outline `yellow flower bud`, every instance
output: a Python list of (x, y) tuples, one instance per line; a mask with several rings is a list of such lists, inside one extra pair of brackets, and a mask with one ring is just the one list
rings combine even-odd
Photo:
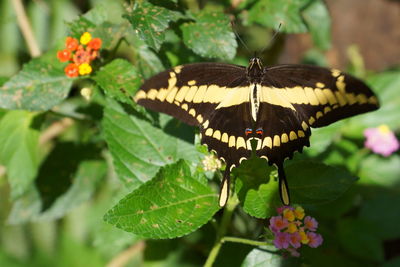
[(80, 38), (80, 43), (84, 45), (88, 44), (91, 41), (92, 37), (90, 33), (89, 32), (85, 32), (85, 34), (84, 32)]
[(92, 68), (88, 63), (84, 63), (80, 65), (79, 66), (79, 74), (82, 75), (90, 74), (92, 72)]

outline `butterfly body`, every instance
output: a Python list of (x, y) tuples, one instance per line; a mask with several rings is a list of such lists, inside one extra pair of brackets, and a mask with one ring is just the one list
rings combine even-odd
[(214, 152), (227, 164), (220, 192), (220, 206), (225, 205), (229, 194), (229, 179), (232, 168), (239, 166), (242, 161), (251, 157), (253, 139), (256, 144), (254, 153), (259, 157), (266, 159), (269, 164), (275, 164), (278, 169), (280, 193), (281, 199), (285, 205), (289, 205), (289, 194), (283, 166), (284, 159), (292, 157), (295, 151), (301, 152), (304, 146), (309, 146), (310, 128), (325, 126), (340, 119), (373, 110), (378, 108), (378, 100), (371, 90), (361, 81), (338, 70), (304, 65), (280, 65), (269, 67), (263, 67), (260, 59), (256, 57), (250, 60), (248, 67), (218, 63), (196, 63), (179, 66), (155, 75), (145, 82), (135, 96), (135, 101), (139, 104), (151, 109), (171, 115), (190, 125), (199, 126), (201, 134), (201, 143), (207, 145), (209, 150)]

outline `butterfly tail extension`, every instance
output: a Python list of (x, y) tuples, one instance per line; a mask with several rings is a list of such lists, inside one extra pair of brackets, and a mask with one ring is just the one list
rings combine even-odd
[(286, 206), (290, 205), (290, 201), (289, 190), (286, 177), (283, 166), (283, 163), (279, 163), (281, 164), (277, 164), (278, 169), (279, 185), (279, 190), (280, 196), (282, 203)]
[(223, 179), (221, 184), (219, 198), (219, 205), (220, 207), (224, 207), (226, 204), (228, 200), (230, 192), (230, 169), (227, 167), (224, 173)]

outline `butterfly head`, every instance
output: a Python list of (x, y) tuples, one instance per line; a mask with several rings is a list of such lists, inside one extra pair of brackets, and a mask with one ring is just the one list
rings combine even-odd
[(259, 83), (262, 77), (263, 73), (263, 66), (260, 58), (256, 57), (254, 57), (250, 59), (249, 64), (247, 68), (247, 76), (250, 82), (255, 83)]

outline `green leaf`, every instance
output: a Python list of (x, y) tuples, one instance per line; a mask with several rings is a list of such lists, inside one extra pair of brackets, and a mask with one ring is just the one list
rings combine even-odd
[(285, 0), (260, 0), (254, 4), (248, 12), (247, 17), (248, 23), (253, 23), (255, 22), (268, 27), (276, 29), (281, 22), (282, 26), (281, 28), (283, 32), (292, 33), (299, 33), (306, 32), (307, 28), (303, 21), (300, 11), (308, 2), (301, 0), (293, 0), (289, 1)]
[(383, 186), (391, 189), (396, 188), (400, 189), (400, 155), (395, 154), (390, 157), (385, 158), (375, 154), (371, 154), (362, 161), (360, 166), (359, 175), (361, 179), (360, 181), (361, 183), (372, 184)]
[(195, 15), (195, 22), (190, 22), (184, 23), (181, 27), (184, 44), (191, 49), (197, 54), (203, 57), (211, 58), (232, 59), (236, 53), (237, 44), (234, 33), (232, 32), (229, 19), (225, 14), (218, 12), (203, 11)]
[(73, 79), (67, 77), (62, 68), (66, 65), (57, 61), (56, 53), (54, 52), (54, 56), (52, 60), (47, 60), (43, 58), (37, 58), (24, 65), (22, 70), (11, 78), (10, 80), (0, 87), (0, 108), (13, 109), (42, 110), (47, 110), (58, 104), (68, 95)]
[(243, 206), (244, 211), (250, 215), (259, 218), (266, 218), (277, 212), (276, 211), (275, 207), (279, 206), (280, 202), (277, 192), (278, 188), (278, 184), (272, 178), (276, 173), (275, 168), (271, 166), (268, 166), (267, 162), (263, 159), (253, 157), (248, 160), (243, 161), (241, 165), (233, 171), (236, 177), (236, 182), (235, 189), (239, 199)]
[(157, 239), (174, 238), (185, 235), (194, 231), (208, 221), (219, 208), (217, 202), (217, 196), (209, 187), (192, 178), (189, 167), (183, 160), (176, 163), (163, 167), (152, 180), (144, 184), (121, 200), (115, 207), (108, 211), (104, 218), (108, 222), (126, 231), (131, 232), (144, 237)]
[[(180, 139), (167, 134), (147, 121), (140, 118), (138, 114), (134, 115), (128, 115), (120, 105), (112, 101), (108, 101), (102, 124), (105, 138), (112, 155), (117, 174), (131, 189), (135, 188), (147, 181), (155, 175), (160, 167), (172, 163), (181, 158), (194, 161), (199, 161), (199, 154), (195, 149), (194, 145)], [(174, 135), (180, 134), (179, 129), (172, 125)]]
[(392, 240), (400, 238), (400, 207), (398, 204), (400, 200), (400, 196), (397, 192), (391, 193), (393, 192), (384, 191), (372, 198), (366, 199), (361, 208), (359, 215), (360, 219), (366, 220), (372, 223), (377, 226), (374, 231), (381, 239), (386, 240)]
[(379, 262), (383, 261), (384, 257), (384, 253), (382, 243), (380, 239), (376, 235), (377, 225), (371, 223), (365, 220), (357, 219), (343, 219), (338, 222), (338, 235), (342, 245), (347, 251), (353, 255), (366, 260), (372, 261)]
[(310, 5), (306, 7), (306, 8), (302, 13), (304, 19), (308, 27), (314, 42), (317, 47), (323, 50), (328, 50), (331, 46), (331, 22), (328, 9), (323, 1), (318, 0), (312, 1)]
[(344, 193), (357, 179), (345, 170), (340, 168), (333, 167), (320, 163), (302, 160), (300, 160), (286, 165), (285, 170), (288, 182), (289, 190), (293, 202), (301, 204), (315, 204), (332, 201), (336, 199)]
[(6, 167), (7, 175), (11, 188), (11, 197), (15, 199), (24, 193), (31, 185), (36, 176), (40, 162), (38, 142), (39, 140), (39, 131), (33, 127), (37, 127), (35, 119), (36, 114), (25, 111), (8, 111), (2, 118), (0, 122), (0, 163)]
[(129, 20), (132, 25), (132, 27), (138, 34), (141, 39), (145, 41), (147, 45), (156, 50), (159, 50), (161, 45), (165, 39), (165, 30), (168, 28), (171, 21), (176, 21), (183, 16), (177, 12), (158, 6), (156, 6), (147, 1), (143, 1), (135, 4), (133, 11), (124, 16), (125, 18)]
[(88, 160), (80, 162), (78, 169), (74, 175), (73, 182), (68, 191), (56, 199), (53, 205), (47, 211), (40, 215), (39, 220), (51, 220), (63, 217), (66, 213), (81, 204), (90, 199), (90, 198), (95, 191), (101, 180), (105, 177), (107, 170), (106, 165), (104, 161), (96, 160)]
[(296, 262), (298, 263), (297, 259), (292, 257), (290, 258), (284, 258), (277, 253), (277, 249), (273, 246), (264, 246), (266, 247), (255, 248), (247, 255), (242, 264), (241, 267), (267, 267), (267, 266), (271, 267), (276, 266), (276, 267), (283, 266), (297, 266)]
[(122, 102), (129, 104), (133, 104), (133, 98), (138, 88), (139, 88), (143, 81), (136, 69), (132, 64), (125, 60), (121, 59), (115, 59), (110, 63), (101, 68), (96, 74), (97, 75), (93, 78), (105, 92), (109, 96), (114, 98)]

